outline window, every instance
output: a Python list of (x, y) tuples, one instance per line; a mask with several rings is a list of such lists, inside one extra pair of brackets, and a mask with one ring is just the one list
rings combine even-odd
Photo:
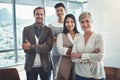
[[(33, 12), (33, 11), (35, 7), (36, 6), (28, 6), (20, 5), (16, 5), (16, 13), (15, 11), (16, 17), (15, 16), (16, 20), (16, 33), (14, 33), (13, 28), (14, 24), (13, 26), (13, 21), (12, 4), (0, 3), (1, 7), (0, 8), (0, 24), (1, 22), (0, 27), (0, 45), (1, 43), (0, 50), (0, 57), (1, 55), (0, 60), (1, 58), (0, 63), (0, 67), (8, 66), (9, 64), (9, 66), (19, 62), (21, 62), (25, 61), (24, 58), (25, 60), (25, 55), (23, 51), (22, 49), (21, 51), (22, 37), (22, 32), (24, 27), (30, 25), (34, 23)], [(13, 45), (15, 44), (14, 40), (15, 36), (14, 38), (15, 35), (13, 34), (17, 34), (17, 46)], [(15, 48), (16, 46), (18, 50), (16, 52)]]
[(22, 40), (22, 32), (24, 27), (30, 25), (32, 25), (34, 22), (34, 18), (33, 14), (34, 8), (37, 6), (30, 6), (26, 5), (28, 6), (22, 5), (16, 5), (16, 22), (17, 36), (17, 44), (18, 48), (21, 48)]
[(13, 5), (9, 4), (0, 3), (1, 7), (0, 8), (0, 45), (1, 43), (0, 48), (0, 52), (2, 50), (13, 49), (14, 48), (13, 35), (13, 31), (12, 16), (12, 6)]
[[(34, 18), (33, 13), (34, 9), (36, 6), (21, 5), (16, 5), (16, 22), (17, 36), (17, 48), (21, 49), (22, 41), (22, 36), (23, 28), (29, 25), (32, 25), (34, 22)], [(24, 62), (25, 60), (25, 54), (23, 50), (20, 50), (16, 53), (18, 53), (18, 62)]]
[(57, 17), (55, 13), (55, 8), (53, 7), (47, 7), (45, 8), (46, 12), (45, 24), (48, 25), (53, 22), (55, 21), (53, 20), (57, 20)]
[(10, 65), (15, 63), (15, 56), (14, 51), (9, 51), (11, 52), (6, 52), (0, 53), (0, 67), (9, 66), (10, 66)]
[[(30, 25), (34, 23), (34, 20), (33, 11), (35, 7), (40, 6), (45, 7), (46, 12), (45, 23), (47, 25), (51, 23), (55, 20), (57, 20), (57, 17), (55, 13), (55, 9), (54, 6), (56, 3), (61, 2), (66, 6), (67, 12), (67, 13), (71, 13), (74, 14), (77, 20), (78, 21), (79, 12), (80, 14), (82, 10), (81, 6), (82, 7), (80, 2), (70, 1), (62, 1), (60, 0), (56, 1), (52, 1), (52, 2), (48, 0), (44, 1), (45, 0), (26, 2), (28, 1), (22, 2), (25, 0), (16, 0), (15, 5), (15, 6), (11, 3), (15, 3), (10, 0), (5, 1), (1, 0), (0, 0), (1, 4), (0, 2), (0, 45), (0, 67), (10, 66), (11, 65), (15, 65), (17, 63), (23, 63), (25, 60), (25, 54), (21, 47), (22, 43), (22, 32), (24, 27)], [(79, 27), (79, 24), (77, 21), (78, 25)], [(14, 15), (13, 13), (14, 13), (16, 14)], [(55, 4), (53, 4), (54, 2)], [(14, 12), (12, 11), (16, 11)], [(14, 19), (15, 17), (15, 21)]]

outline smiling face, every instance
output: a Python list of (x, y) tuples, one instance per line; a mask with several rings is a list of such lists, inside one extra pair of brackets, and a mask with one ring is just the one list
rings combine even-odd
[(74, 29), (75, 25), (75, 24), (72, 18), (68, 17), (66, 20), (66, 23), (65, 24), (66, 28), (70, 31)]
[(88, 32), (91, 31), (92, 22), (91, 17), (92, 16), (88, 14), (84, 14), (80, 16), (79, 19), (80, 24), (82, 29), (84, 32)]
[(64, 18), (65, 14), (65, 11), (63, 7), (61, 6), (59, 7), (57, 7), (56, 10), (56, 14), (60, 20), (61, 19)]
[(35, 18), (35, 22), (38, 24), (42, 24), (44, 20), (45, 16), (44, 14), (44, 10), (42, 9), (37, 9), (35, 12), (34, 16)]

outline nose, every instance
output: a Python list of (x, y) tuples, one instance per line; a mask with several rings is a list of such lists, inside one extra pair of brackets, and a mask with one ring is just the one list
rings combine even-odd
[(42, 17), (42, 15), (40, 14), (35, 15), (38, 17)]
[(68, 24), (71, 25), (72, 25), (70, 21)]
[(38, 17), (41, 17), (41, 15), (38, 15)]
[(85, 21), (83, 24), (86, 28), (87, 24)]
[(59, 14), (62, 14), (62, 11), (58, 11)]
[(72, 23), (69, 23), (68, 26), (70, 29), (72, 27)]

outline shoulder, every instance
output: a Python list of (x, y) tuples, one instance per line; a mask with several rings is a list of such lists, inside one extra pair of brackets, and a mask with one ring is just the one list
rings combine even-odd
[(34, 24), (26, 26), (25, 25), (24, 30), (28, 30), (32, 29), (33, 25)]
[(103, 38), (101, 34), (97, 33), (94, 32), (93, 34), (96, 40), (103, 40)]
[(45, 25), (44, 28), (48, 30), (51, 30), (51, 28)]
[(80, 33), (76, 33), (74, 40), (74, 42), (79, 42), (82, 38), (84, 36)]
[(98, 33), (93, 32), (93, 35), (97, 37), (102, 37), (102, 35)]
[(55, 21), (53, 22), (49, 24), (48, 23), (48, 27), (52, 27), (51, 28), (55, 27), (56, 22)]
[(58, 38), (62, 38), (62, 35), (65, 33), (59, 33), (57, 37)]
[(59, 33), (58, 36), (60, 36), (64, 35), (64, 33)]
[(80, 33), (77, 33), (76, 32), (75, 37), (79, 37), (83, 34)]
[(23, 28), (29, 28), (33, 26), (33, 24), (31, 25), (26, 26)]
[(51, 23), (49, 24), (55, 26), (58, 22), (56, 19), (55, 21), (54, 21)]
[(76, 33), (75, 38), (76, 39), (78, 39), (82, 37), (82, 34), (80, 33)]
[(55, 27), (51, 24), (49, 24), (48, 27), (53, 28)]
[(63, 23), (58, 23), (58, 21), (55, 21), (50, 24), (48, 26), (53, 28), (56, 27), (63, 27)]

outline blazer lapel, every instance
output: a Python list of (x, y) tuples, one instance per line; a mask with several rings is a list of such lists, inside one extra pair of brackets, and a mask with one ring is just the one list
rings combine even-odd
[(63, 33), (62, 36), (63, 42), (63, 46), (66, 47), (72, 47), (73, 45), (66, 34)]
[(39, 41), (39, 43), (43, 43), (43, 41), (44, 41), (46, 37), (45, 38), (46, 34), (46, 28), (45, 25), (41, 31)]
[(34, 28), (33, 24), (31, 27), (32, 27), (30, 31), (31, 34), (30, 34), (32, 41), (31, 39), (32, 43), (36, 44), (35, 35)]

